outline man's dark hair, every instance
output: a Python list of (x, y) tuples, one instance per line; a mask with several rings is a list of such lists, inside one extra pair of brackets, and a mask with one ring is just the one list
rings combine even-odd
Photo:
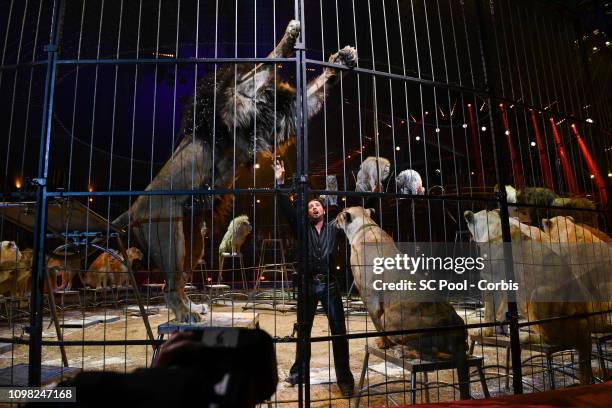
[(317, 196), (313, 196), (315, 197), (311, 197), (308, 201), (308, 204), (313, 201), (316, 201), (320, 203), (322, 207), (325, 207), (325, 204), (321, 198)]

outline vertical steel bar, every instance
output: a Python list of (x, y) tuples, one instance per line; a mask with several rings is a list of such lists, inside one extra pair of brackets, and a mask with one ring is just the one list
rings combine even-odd
[(295, 18), (300, 21), (301, 29), (299, 40), (296, 44), (296, 145), (297, 149), (296, 166), (296, 183), (298, 198), (296, 211), (297, 227), (298, 269), (301, 276), (298, 292), (298, 339), (297, 343), (298, 351), (302, 364), (298, 370), (299, 383), (298, 388), (298, 407), (310, 406), (309, 360), (304, 357), (310, 347), (309, 339), (310, 335), (305, 329), (307, 317), (307, 305), (309, 300), (308, 269), (308, 250), (306, 210), (307, 202), (307, 149), (308, 145), (307, 138), (307, 120), (308, 114), (305, 51), (305, 23), (304, 0), (295, 0)]
[[(45, 244), (46, 232), (47, 198), (46, 178), (48, 174), (49, 158), (48, 153), (52, 126), (51, 121), (52, 117), (57, 55), (59, 43), (61, 21), (64, 8), (64, 0), (55, 0), (54, 4), (49, 43), (46, 47), (47, 55), (47, 66), (44, 93), (41, 138), (39, 152), (39, 160), (37, 176), (35, 180), (36, 190), (36, 203), (34, 241), (32, 269), (30, 315), (30, 332), (28, 378), (28, 385), (34, 387), (41, 385), (42, 332), (43, 318), (42, 304), (46, 270), (45, 269)], [(53, 288), (49, 288), (50, 293)]]
[[(486, 1), (476, 0), (476, 6), (478, 17), (478, 38), (485, 83), (489, 97), (488, 102), (491, 136), (495, 161), (495, 169), (498, 185), (505, 186), (505, 174), (500, 168), (500, 162), (501, 144), (496, 142), (495, 135), (503, 132), (499, 110), (494, 108), (494, 103), (496, 95), (497, 77), (497, 71), (494, 66), (496, 60), (491, 53), (493, 44), (491, 40), (495, 26), (495, 15), (493, 7), (493, 2), (489, 0), (488, 6), (485, 10)], [(518, 312), (515, 292), (508, 292), (508, 319), (510, 323), (510, 330), (512, 362), (513, 390), (514, 394), (523, 394), (521, 359), (521, 348), (519, 340)], [(513, 258), (512, 249), (508, 244), (511, 240), (507, 197), (504, 189), (500, 188), (498, 194), (502, 234), (504, 245), (504, 259), (506, 279), (514, 280)]]

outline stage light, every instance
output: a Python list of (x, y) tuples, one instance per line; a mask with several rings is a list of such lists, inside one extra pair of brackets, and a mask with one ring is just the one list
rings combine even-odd
[(15, 181), (15, 185), (17, 189), (20, 189), (22, 185), (21, 181), (18, 177)]
[(349, 160), (351, 157), (350, 153), (347, 157)]
[(426, 110), (424, 114), (427, 115), (430, 113), (427, 111)]
[(463, 123), (462, 127), (465, 129), (468, 127), (467, 123)]
[(611, 44), (611, 42), (610, 41), (606, 41), (605, 44), (606, 46), (610, 46)]
[(344, 197), (342, 197), (342, 201), (346, 201), (346, 198)]
[(596, 178), (595, 177), (594, 174), (591, 174), (590, 177), (592, 179)]
[(93, 198), (89, 198), (89, 202), (93, 202)]
[(260, 199), (257, 199), (256, 202), (259, 203), (261, 202)]
[(469, 103), (467, 104), (468, 108), (472, 106), (471, 103)]
[(505, 135), (509, 136), (510, 134), (510, 132), (511, 131), (507, 130), (503, 133), (505, 133)]
[(483, 132), (487, 130), (486, 126), (482, 126), (481, 128), (481, 132), (482, 130)]
[(90, 192), (93, 192), (93, 186), (90, 185), (88, 188), (89, 193)]
[(337, 266), (336, 269), (339, 270), (340, 270), (340, 266)]
[(476, 174), (472, 171), (471, 174), (472, 176)]
[(395, 150), (398, 151), (400, 151), (400, 146), (397, 146)]
[(437, 127), (435, 130), (436, 133), (439, 133), (440, 131), (439, 127), (438, 129)]
[(415, 139), (416, 141), (420, 141), (421, 137), (420, 136), (416, 136)]
[(257, 162), (254, 166), (255, 169), (259, 169), (260, 168), (260, 164), (258, 163)]
[(594, 123), (593, 119), (589, 118), (588, 119), (587, 117), (586, 122), (591, 124)]
[(598, 47), (595, 46), (592, 48), (594, 52), (598, 51)]
[(436, 169), (435, 172), (439, 174), (441, 173), (441, 170), (440, 169)]
[(609, 172), (608, 175), (609, 178), (612, 178), (612, 172)]
[(535, 147), (536, 146), (536, 142), (533, 141), (530, 143), (531, 147)]
[(405, 120), (401, 120), (400, 122), (401, 124), (405, 124)]

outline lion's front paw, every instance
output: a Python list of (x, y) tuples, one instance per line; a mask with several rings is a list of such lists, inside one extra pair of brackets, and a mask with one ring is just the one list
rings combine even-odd
[(197, 311), (193, 310), (189, 310), (186, 308), (183, 310), (177, 310), (175, 313), (176, 321), (180, 323), (195, 323), (201, 321), (201, 317), (199, 313)]
[(376, 346), (380, 349), (386, 349), (390, 347), (391, 345), (391, 343), (388, 338), (384, 336), (380, 336), (380, 337), (375, 338), (375, 342)]
[(341, 64), (349, 68), (354, 68), (357, 63), (357, 51), (354, 47), (346, 46), (340, 50), (336, 53), (331, 56), (329, 60), (330, 63), (334, 63)]
[(301, 29), (300, 21), (296, 20), (291, 20), (288, 25), (286, 29), (286, 35), (293, 39), (298, 39), (296, 38), (300, 35)]

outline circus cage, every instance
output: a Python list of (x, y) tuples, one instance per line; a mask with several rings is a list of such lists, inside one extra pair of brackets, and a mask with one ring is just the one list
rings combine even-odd
[[(610, 216), (608, 198), (612, 176), (612, 116), (610, 96), (610, 23), (601, 2), (584, 0), (566, 2), (485, 0), (237, 0), (233, 1), (165, 0), (9, 0), (0, 2), (0, 77), (2, 185), (0, 212), (0, 384), (7, 387), (50, 386), (84, 371), (130, 372), (153, 365), (161, 343), (182, 326), (260, 328), (273, 338), (279, 382), (266, 404), (284, 406), (402, 404), (458, 400), (467, 396), (475, 399), (544, 391), (606, 380), (610, 363)], [(501, 255), (495, 267), (491, 258), (483, 270), (446, 274), (424, 269), (426, 280), (477, 283), (487, 272), (536, 292), (473, 289), (377, 295), (360, 280), (359, 239), (368, 240), (391, 247), (457, 257)], [(337, 219), (337, 253), (321, 279), (334, 280), (341, 298), (344, 330), (332, 330), (327, 315), (330, 296), (312, 292), (309, 200), (320, 195), (326, 225)], [(348, 397), (337, 386), (334, 344), (346, 340), (355, 389)], [(292, 387), (285, 382), (299, 347), (301, 382)], [(462, 357), (445, 350), (440, 339), (459, 338)], [(310, 328), (308, 312), (315, 296), (321, 297)], [(573, 277), (572, 289), (560, 286), (565, 272)], [(283, 162), (285, 179), (281, 181), (276, 164)]]

